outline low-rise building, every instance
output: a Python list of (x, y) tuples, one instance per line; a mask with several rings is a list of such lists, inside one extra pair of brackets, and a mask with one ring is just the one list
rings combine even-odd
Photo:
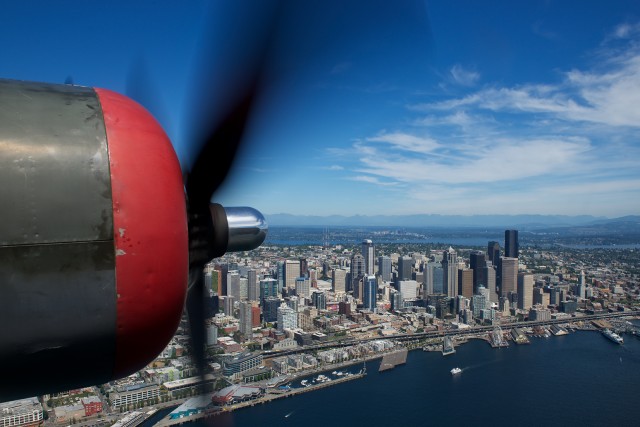
[(224, 375), (235, 379), (239, 379), (242, 373), (256, 367), (263, 365), (263, 356), (260, 354), (252, 354), (249, 352), (244, 352), (228, 360), (224, 361), (223, 372)]
[(0, 427), (33, 427), (42, 424), (43, 420), (43, 407), (36, 397), (32, 397), (30, 398), (0, 403)]
[(129, 405), (135, 405), (140, 402), (144, 402), (152, 400), (159, 397), (160, 393), (160, 387), (156, 384), (141, 383), (141, 384), (130, 385), (116, 388), (116, 390), (110, 393), (109, 398), (111, 402), (111, 406), (116, 409), (124, 407), (125, 408)]
[(85, 416), (91, 416), (95, 414), (103, 412), (103, 408), (102, 401), (96, 396), (89, 396), (81, 399), (81, 404), (83, 405), (85, 412)]
[(81, 404), (77, 404), (73, 405), (64, 405), (56, 407), (54, 410), (56, 421), (59, 424), (69, 424), (74, 423), (79, 420), (85, 416), (85, 407)]
[(217, 404), (226, 405), (254, 399), (262, 395), (262, 388), (255, 386), (243, 385), (235, 384), (222, 389), (215, 393), (212, 397), (212, 401)]
[(176, 398), (180, 392), (192, 390), (202, 392), (207, 389), (208, 385), (210, 390), (215, 378), (212, 374), (207, 374), (203, 378), (199, 376), (176, 380), (163, 383), (163, 385), (167, 390), (167, 392), (171, 397)]

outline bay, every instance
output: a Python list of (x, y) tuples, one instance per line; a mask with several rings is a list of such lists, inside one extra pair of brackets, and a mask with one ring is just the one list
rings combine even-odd
[[(624, 335), (625, 343), (623, 347), (611, 342), (598, 332), (577, 332), (566, 336), (531, 339), (531, 345), (515, 345), (502, 349), (493, 349), (485, 342), (475, 340), (457, 348), (457, 354), (444, 357), (439, 353), (427, 353), (420, 350), (409, 352), (407, 364), (383, 373), (377, 372), (379, 361), (367, 363), (367, 377), (323, 389), (214, 417), (206, 421), (191, 423), (186, 427), (280, 425), (303, 426), (400, 426), (409, 425), (432, 426), (458, 426), (481, 425), (504, 426), (557, 426), (640, 425), (640, 405), (636, 402), (640, 388), (640, 340), (632, 335)], [(460, 375), (452, 376), (449, 372), (454, 366), (464, 369)]]

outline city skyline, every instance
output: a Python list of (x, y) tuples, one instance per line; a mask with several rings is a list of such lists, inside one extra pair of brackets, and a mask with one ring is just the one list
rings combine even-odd
[[(287, 213), (300, 215), (501, 214), (553, 214), (619, 217), (640, 212), (640, 186), (637, 103), (640, 99), (640, 5), (635, 2), (592, 3), (539, 1), (522, 4), (458, 2), (414, 2), (366, 7), (364, 1), (342, 6), (337, 3), (288, 4), (269, 75), (274, 81), (261, 98), (233, 170), (214, 198), (225, 205), (251, 205), (268, 214)], [(9, 60), (0, 64), (0, 77), (62, 83), (70, 75), (76, 84), (103, 87), (131, 95), (146, 104), (168, 133), (183, 164), (189, 156), (187, 118), (193, 66), (203, 42), (203, 34), (212, 34), (220, 44), (230, 29), (224, 20), (238, 12), (222, 5), (196, 1), (188, 8), (168, 2), (106, 5), (70, 2), (63, 6), (26, 2), (11, 4), (0, 19), (0, 41)], [(127, 87), (127, 76), (138, 61), (145, 63), (156, 100), (141, 99), (140, 88)], [(221, 28), (211, 32), (204, 31), (210, 15)], [(313, 24), (303, 19), (311, 13), (315, 18)]]

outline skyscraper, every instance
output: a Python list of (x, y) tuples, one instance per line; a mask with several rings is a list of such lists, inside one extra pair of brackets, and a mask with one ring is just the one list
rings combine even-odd
[(277, 264), (277, 277), (279, 289), (281, 290), (284, 288), (285, 284), (285, 262), (283, 261), (278, 261)]
[(308, 263), (306, 258), (299, 258), (300, 270), (300, 277), (307, 277), (308, 275)]
[(257, 280), (257, 273), (255, 269), (250, 269), (247, 271), (248, 289), (248, 300), (253, 301), (259, 301), (260, 293), (259, 284)]
[(227, 316), (233, 316), (234, 312), (234, 309), (235, 297), (229, 295), (229, 296), (224, 297), (224, 314)]
[(518, 308), (528, 310), (533, 306), (533, 296), (534, 276), (531, 274), (520, 273), (518, 276), (518, 284), (517, 288), (518, 296)]
[(280, 299), (276, 297), (268, 297), (264, 299), (263, 316), (265, 322), (273, 322), (277, 321), (277, 310), (282, 303)]
[(250, 339), (252, 336), (253, 321), (252, 316), (252, 305), (250, 301), (241, 301), (239, 304), (239, 330), (246, 338)]
[(457, 267), (457, 253), (451, 246), (449, 249), (443, 252), (442, 269), (443, 267), (443, 293), (449, 297), (454, 298), (457, 296), (458, 289), (457, 278), (458, 280)]
[(491, 261), (494, 266), (498, 266), (497, 265), (500, 255), (500, 247), (499, 242), (494, 241), (490, 241), (489, 243), (488, 241), (488, 251), (487, 249), (488, 260)]
[(229, 269), (228, 264), (223, 264), (219, 266), (221, 282), (220, 290), (219, 291), (219, 295), (224, 296), (228, 295), (228, 275)]
[(300, 277), (296, 279), (295, 285), (295, 289), (296, 295), (300, 298), (304, 298), (309, 299), (311, 290), (310, 287), (310, 280), (304, 277)]
[(415, 300), (417, 297), (417, 291), (418, 283), (414, 280), (405, 280), (403, 281), (399, 281), (397, 286), (400, 293), (401, 293), (404, 300)]
[[(364, 261), (364, 257), (359, 254), (354, 254), (351, 259), (350, 279), (351, 283), (350, 284), (346, 291), (353, 291), (357, 293), (357, 285), (360, 280), (365, 276), (364, 269), (365, 268)], [(361, 297), (358, 294), (357, 297)]]
[(409, 256), (403, 256), (398, 259), (398, 280), (412, 280), (413, 264), (413, 258)]
[(466, 269), (458, 269), (458, 293), (463, 296), (467, 298), (472, 298), (474, 293), (473, 278), (473, 270), (464, 268)]
[(260, 280), (259, 284), (260, 290), (260, 302), (264, 307), (264, 302), (266, 298), (273, 297), (279, 297), (280, 293), (278, 281), (272, 278), (267, 278)]
[(382, 280), (387, 282), (391, 282), (392, 263), (391, 258), (387, 256), (379, 256), (378, 259), (378, 273)]
[(278, 324), (277, 327), (278, 331), (282, 332), (286, 329), (293, 329), (297, 328), (297, 312), (286, 304), (282, 303), (277, 309), (277, 320)]
[(518, 258), (519, 251), (518, 234), (518, 230), (505, 230), (505, 257), (514, 258)]
[(326, 308), (326, 295), (324, 292), (320, 291), (314, 291), (311, 296), (312, 302), (316, 309), (321, 310), (325, 310)]
[(247, 300), (248, 298), (248, 279), (245, 277), (240, 277), (239, 281), (240, 285), (240, 300)]
[(583, 270), (581, 270), (581, 274), (577, 288), (577, 294), (576, 296), (581, 299), (585, 299), (586, 295), (586, 283), (585, 274)]
[(516, 292), (517, 290), (518, 259), (509, 257), (501, 257), (501, 287), (500, 292), (501, 296), (508, 297), (510, 292)]
[(332, 291), (335, 293), (346, 293), (346, 279), (347, 271), (343, 269), (334, 269), (332, 273)]
[(493, 266), (488, 262), (484, 269), (484, 274), (486, 282), (486, 286), (489, 290), (490, 300), (492, 302), (499, 302), (499, 297), (497, 293), (496, 286), (496, 271)]
[(233, 297), (237, 302), (241, 299), (240, 276), (238, 271), (229, 271), (227, 274), (227, 295)]
[(438, 294), (443, 292), (443, 270), (442, 266), (440, 262), (429, 262), (426, 267), (425, 284), (425, 295)]
[(367, 275), (364, 281), (364, 291), (363, 300), (364, 308), (372, 311), (376, 311), (377, 293), (377, 282), (375, 276), (371, 275)]
[(374, 246), (372, 240), (366, 239), (362, 243), (362, 255), (364, 259), (364, 275), (374, 275), (375, 251)]
[(285, 279), (284, 282), (284, 286), (288, 289), (295, 289), (295, 281), (300, 275), (300, 265), (299, 261), (293, 260), (286, 260), (284, 266), (284, 275)]
[(470, 267), (473, 272), (473, 289), (475, 294), (480, 286), (488, 287), (487, 286), (484, 269), (486, 267), (486, 263), (485, 254), (482, 252), (472, 252), (470, 255)]

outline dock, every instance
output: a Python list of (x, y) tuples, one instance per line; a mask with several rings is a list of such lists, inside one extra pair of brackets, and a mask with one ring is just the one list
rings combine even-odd
[(214, 409), (208, 409), (203, 412), (186, 417), (171, 419), (167, 417), (156, 423), (154, 427), (166, 427), (173, 426), (213, 416), (243, 408), (254, 406), (260, 404), (264, 404), (277, 399), (286, 398), (300, 394), (317, 390), (335, 385), (341, 383), (357, 379), (362, 378), (366, 375), (366, 371), (362, 370), (361, 372), (329, 381), (299, 388), (291, 389), (285, 392), (279, 392), (275, 390), (269, 391), (262, 396), (256, 399), (238, 403), (227, 406), (217, 407)]
[(392, 369), (399, 365), (407, 363), (406, 362), (408, 351), (405, 347), (395, 352), (386, 354), (383, 357), (380, 365), (379, 372), (381, 372)]

